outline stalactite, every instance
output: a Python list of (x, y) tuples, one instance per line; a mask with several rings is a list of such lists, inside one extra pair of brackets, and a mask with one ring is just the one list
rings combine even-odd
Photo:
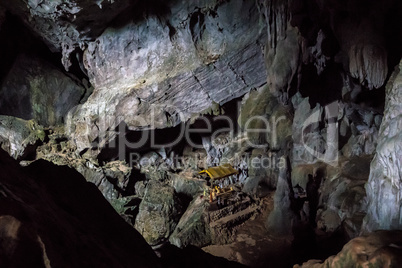
[(360, 83), (365, 84), (369, 89), (378, 88), (383, 85), (388, 73), (387, 60), (387, 53), (385, 49), (381, 47), (373, 45), (352, 45), (349, 50), (349, 67), (351, 75), (355, 78), (359, 79)]
[(257, 0), (257, 6), (261, 15), (262, 15), (265, 21), (267, 31), (268, 43), (272, 49), (276, 49), (277, 45), (277, 42), (286, 38), (286, 34), (288, 21), (290, 17), (288, 9), (288, 0)]

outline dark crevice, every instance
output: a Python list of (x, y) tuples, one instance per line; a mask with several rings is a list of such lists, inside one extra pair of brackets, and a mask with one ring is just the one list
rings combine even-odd
[(356, 97), (354, 101), (354, 103), (358, 104), (364, 108), (373, 108), (377, 110), (383, 111), (384, 110), (385, 98), (385, 86), (382, 87), (377, 89), (375, 89), (370, 90), (363, 88), (363, 89)]
[(190, 30), (192, 37), (194, 43), (195, 43), (199, 42), (202, 38), (202, 35), (205, 29), (204, 19), (204, 15), (198, 8), (198, 10), (194, 12), (191, 16), (189, 24)]
[(130, 23), (133, 22), (139, 23), (140, 22), (147, 19), (149, 17), (155, 16), (160, 19), (165, 17), (171, 13), (169, 5), (171, 1), (155, 0), (148, 1), (133, 1), (133, 3), (116, 17), (109, 25), (114, 28), (121, 28)]
[[(58, 52), (53, 53), (45, 43), (42, 38), (36, 35), (30, 30), (15, 16), (7, 12), (5, 21), (0, 28), (0, 35), (2, 42), (0, 42), (0, 58), (2, 59), (2, 63), (0, 66), (0, 80), (1, 82), (8, 73), (19, 54), (25, 54), (36, 58), (40, 58), (50, 63), (60, 71), (64, 73), (80, 84), (82, 79), (88, 80), (87, 76), (81, 69), (79, 65), (83, 63), (74, 58), (69, 72), (65, 72), (64, 68), (61, 62), (62, 54)], [(82, 61), (82, 56), (80, 60)]]
[(342, 92), (343, 80), (341, 74), (342, 69), (341, 65), (332, 62), (328, 62), (327, 66), (324, 70), (320, 75), (317, 74), (317, 70), (314, 64), (302, 65), (302, 77), (300, 85), (300, 92), (303, 97), (309, 97), (310, 107), (315, 107), (317, 103), (324, 106), (338, 100), (342, 100)]

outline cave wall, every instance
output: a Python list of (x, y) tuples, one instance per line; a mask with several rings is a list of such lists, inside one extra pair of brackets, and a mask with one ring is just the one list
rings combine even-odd
[(384, 114), (380, 129), (374, 158), (371, 163), (369, 180), (366, 185), (367, 197), (367, 214), (364, 221), (363, 232), (371, 231), (379, 229), (400, 229), (402, 224), (401, 211), (401, 193), (400, 189), (401, 179), (401, 157), (402, 135), (400, 131), (402, 122), (401, 105), (402, 88), (401, 62), (395, 69), (386, 86), (386, 100)]
[(85, 88), (78, 79), (66, 75), (51, 64), (40, 58), (30, 55), (24, 54), (20, 54), (15, 61), (8, 74), (3, 80), (0, 90), (0, 113), (28, 120), (33, 119), (43, 126), (52, 126), (61, 125), (65, 123), (66, 116), (68, 111), (79, 103), (84, 96)]
[[(166, 13), (158, 14), (149, 13), (140, 21), (130, 20), (123, 25), (109, 27), (95, 41), (90, 43), (84, 53), (84, 64), (95, 90), (87, 102), (77, 108), (72, 114), (71, 135), (79, 150), (87, 149), (95, 137), (99, 137), (101, 143), (108, 139), (108, 130), (112, 130), (123, 120), (132, 130), (149, 127), (154, 128), (163, 128), (167, 126), (174, 126), (195, 116), (215, 103), (222, 104), (243, 95), (252, 88), (256, 88), (265, 83), (266, 77), (262, 47), (265, 26), (260, 24), (257, 7), (252, 1), (221, 3), (214, 1), (199, 1), (184, 5), (174, 2), (165, 4)], [(99, 129), (92, 129), (95, 123)]]

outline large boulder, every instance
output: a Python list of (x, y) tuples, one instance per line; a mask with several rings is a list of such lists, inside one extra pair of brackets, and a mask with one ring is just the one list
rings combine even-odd
[(200, 179), (196, 177), (197, 173), (190, 171), (184, 171), (178, 174), (172, 174), (171, 177), (172, 185), (177, 193), (180, 194), (187, 196), (192, 198), (203, 194), (205, 190), (209, 189), (208, 188), (206, 184), (206, 180)]
[(182, 205), (173, 187), (167, 185), (159, 181), (153, 180), (147, 183), (144, 197), (139, 207), (139, 211), (135, 221), (135, 227), (143, 236), (150, 246), (156, 246), (167, 241), (169, 237), (175, 229), (182, 213)]
[(199, 247), (205, 246), (211, 243), (211, 235), (209, 227), (209, 218), (208, 214), (209, 204), (209, 200), (208, 196), (198, 196), (192, 201), (180, 220), (175, 230), (172, 234), (169, 239), (170, 243), (178, 247), (182, 248), (191, 245)]
[(317, 213), (317, 227), (323, 231), (331, 233), (337, 230), (341, 225), (349, 237), (353, 238), (359, 235), (363, 218), (365, 214), (364, 207), (366, 194), (364, 186), (368, 180), (370, 163), (372, 159), (372, 154), (366, 156), (354, 157), (347, 159), (343, 158), (340, 162), (339, 167), (335, 168), (331, 166), (326, 166), (326, 178), (324, 179), (320, 188), (320, 208)]

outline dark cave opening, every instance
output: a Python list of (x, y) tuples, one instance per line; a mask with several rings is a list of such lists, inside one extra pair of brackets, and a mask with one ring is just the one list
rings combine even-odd
[(333, 62), (329, 62), (325, 69), (322, 73), (318, 75), (317, 70), (314, 64), (303, 65), (301, 73), (302, 78), (299, 91), (303, 97), (309, 97), (310, 106), (314, 108), (318, 102), (321, 106), (325, 106), (335, 101), (341, 100), (342, 96), (342, 89), (343, 81), (341, 75), (341, 71), (342, 69), (340, 65)]
[[(102, 149), (97, 158), (100, 163), (119, 159), (124, 160), (128, 163), (130, 162), (130, 156), (133, 153), (143, 154), (150, 151), (162, 149), (166, 150), (166, 154), (173, 152), (178, 155), (182, 155), (184, 148), (192, 144), (197, 148), (202, 148), (202, 137), (209, 137), (214, 133), (221, 132), (222, 129), (227, 130), (226, 132), (231, 132), (231, 135), (236, 135), (240, 130), (240, 126), (236, 123), (240, 112), (240, 106), (241, 98), (237, 98), (219, 107), (222, 113), (218, 115), (214, 115), (210, 113), (202, 114), (199, 118), (194, 120), (194, 122), (182, 123), (174, 127), (160, 129), (130, 130), (126, 123), (122, 122), (115, 128), (114, 133), (119, 133), (116, 137), (108, 142)], [(124, 146), (125, 155), (119, 155), (120, 151)], [(122, 140), (129, 146), (119, 145)]]
[(385, 97), (385, 87), (381, 87), (381, 88), (369, 90), (367, 89), (363, 89), (356, 97), (354, 101), (354, 103), (355, 103), (365, 108), (371, 108), (380, 111), (381, 113), (384, 111)]

